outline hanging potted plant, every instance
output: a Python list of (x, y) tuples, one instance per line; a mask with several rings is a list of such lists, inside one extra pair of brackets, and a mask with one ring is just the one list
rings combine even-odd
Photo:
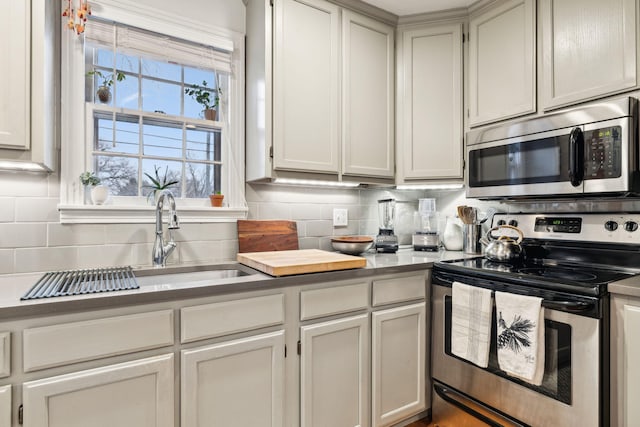
[(194, 98), (196, 102), (203, 106), (203, 115), (206, 120), (216, 120), (216, 108), (219, 106), (221, 92), (219, 85), (215, 88), (207, 89), (207, 82), (203, 81), (201, 86), (193, 84), (190, 88), (185, 88), (185, 94)]
[[(88, 76), (96, 76), (103, 80), (96, 91), (97, 96), (101, 103), (106, 103), (110, 102), (111, 98), (111, 89), (110, 89), (114, 82), (114, 73), (105, 74), (98, 70), (94, 70), (87, 73)], [(126, 77), (124, 73), (116, 70), (115, 75), (115, 80), (119, 81), (123, 81)]]

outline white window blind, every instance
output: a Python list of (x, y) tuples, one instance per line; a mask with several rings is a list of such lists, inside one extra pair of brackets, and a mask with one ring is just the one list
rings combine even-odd
[(105, 46), (114, 46), (119, 50), (123, 50), (135, 54), (165, 59), (187, 65), (196, 67), (213, 69), (219, 72), (232, 74), (232, 52), (221, 50), (214, 47), (206, 46), (180, 40), (167, 36), (113, 23), (96, 20), (92, 20), (87, 27), (85, 34), (86, 41)]

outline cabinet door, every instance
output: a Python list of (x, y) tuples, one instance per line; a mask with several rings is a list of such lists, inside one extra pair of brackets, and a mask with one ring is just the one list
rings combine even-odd
[(8, 385), (0, 387), (0, 426), (11, 426), (12, 414), (12, 392), (11, 385)]
[(338, 58), (339, 52), (339, 7), (323, 0), (275, 0), (273, 102), (274, 107), (273, 152), (275, 169), (327, 172), (338, 173), (338, 164), (339, 130), (338, 126), (339, 108)]
[(39, 380), (23, 383), (24, 427), (114, 427), (174, 427), (174, 401), (173, 397), (174, 383), (173, 354), (169, 354)]
[(344, 427), (364, 427), (369, 425), (367, 416), (369, 395), (368, 390), (368, 315), (362, 315), (301, 327), (301, 427), (339, 426)]
[(343, 14), (342, 51), (343, 62), (342, 83), (342, 131), (343, 173), (362, 176), (394, 177), (394, 116), (395, 112), (394, 79), (394, 28), (356, 13), (344, 10)]
[(640, 306), (625, 305), (623, 310), (624, 332), (624, 379), (624, 394), (623, 398), (624, 418), (624, 427), (640, 426), (640, 408), (638, 404), (640, 400), (640, 366), (637, 361), (640, 361), (640, 343), (637, 338), (640, 334)]
[(181, 415), (181, 427), (230, 426), (250, 426), (279, 427), (283, 425), (284, 351), (284, 331), (276, 332), (188, 350), (182, 350)]
[(637, 83), (636, 58), (637, 39), (636, 32), (636, 0), (542, 0), (540, 4), (542, 26), (543, 96), (544, 108), (548, 109), (606, 95), (635, 87)]
[(462, 144), (462, 24), (457, 24), (405, 31), (402, 35), (402, 52), (399, 68), (402, 70), (398, 85), (400, 96), (398, 104), (398, 130), (399, 152), (402, 153), (401, 179), (405, 181), (419, 179), (462, 179)]
[(385, 310), (372, 313), (372, 406), (373, 426), (387, 426), (420, 412), (426, 408), (426, 303), (422, 303)]
[(511, 0), (470, 20), (469, 60), (469, 124), (473, 126), (535, 112), (536, 87), (535, 80), (535, 15), (534, 0)]
[(30, 57), (30, 49), (31, 17), (30, 0), (22, 0), (18, 1), (3, 1), (0, 5), (0, 77), (0, 131), (0, 148), (29, 149), (30, 143), (29, 129), (30, 125), (30, 78), (31, 74)]

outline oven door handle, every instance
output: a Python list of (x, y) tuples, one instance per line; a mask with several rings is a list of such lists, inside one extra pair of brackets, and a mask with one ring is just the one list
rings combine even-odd
[[(437, 384), (433, 384), (434, 390), (439, 397), (448, 403), (463, 411), (475, 419), (481, 421), (491, 427), (513, 427), (518, 426), (523, 427), (523, 425), (507, 419), (506, 418), (487, 407), (474, 402), (479, 408), (494, 418), (493, 419), (488, 416), (481, 413), (472, 408), (466, 403), (457, 399), (458, 395), (461, 399), (462, 396), (447, 387)], [(468, 400), (463, 397), (464, 402)]]
[(546, 308), (565, 311), (572, 312), (583, 312), (591, 310), (595, 307), (595, 302), (592, 303), (579, 301), (559, 301), (543, 300), (542, 306)]

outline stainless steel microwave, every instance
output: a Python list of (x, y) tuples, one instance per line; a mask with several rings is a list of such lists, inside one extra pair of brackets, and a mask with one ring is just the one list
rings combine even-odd
[(566, 197), (599, 197), (640, 195), (640, 176), (638, 156), (638, 99), (625, 97), (620, 99), (602, 102), (522, 121), (468, 132), (465, 154), (467, 167), (466, 184), (466, 194), (467, 198), (490, 199), (549, 198)]

